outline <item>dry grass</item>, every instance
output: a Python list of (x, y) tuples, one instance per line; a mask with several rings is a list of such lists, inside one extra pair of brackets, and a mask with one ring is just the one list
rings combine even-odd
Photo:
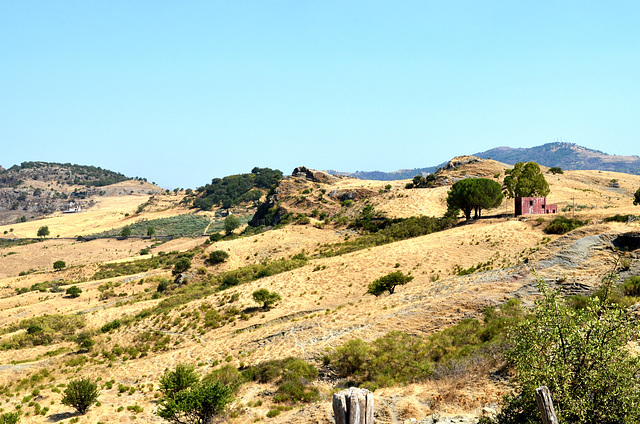
[[(125, 406), (137, 404), (145, 409), (137, 418), (143, 422), (160, 422), (153, 415), (156, 384), (164, 369), (185, 361), (196, 364), (205, 373), (215, 361), (240, 365), (293, 355), (312, 360), (355, 336), (370, 341), (393, 329), (424, 335), (480, 313), (485, 306), (498, 304), (518, 292), (526, 301), (531, 292), (524, 290), (532, 280), (529, 267), (587, 235), (622, 232), (638, 228), (638, 224), (594, 224), (563, 237), (552, 236), (549, 243), (535, 216), (522, 220), (498, 218), (504, 206), (486, 214), (489, 218), (442, 232), (364, 250), (337, 257), (312, 259), (306, 266), (258, 280), (192, 302), (169, 313), (160, 323), (169, 323), (204, 304), (218, 305), (230, 292), (239, 296), (231, 305), (254, 314), (201, 334), (182, 325), (164, 330), (171, 338), (168, 351), (153, 353), (141, 359), (88, 364), (77, 370), (63, 364), (75, 356), (76, 345), (70, 342), (15, 351), (0, 351), (0, 384), (15, 382), (44, 367), (52, 371), (56, 384), (80, 375), (117, 381), (113, 389), (103, 389), (100, 399), (102, 406), (91, 409), (82, 422), (130, 422), (132, 414)], [(83, 313), (89, 328), (97, 328), (117, 318), (135, 314), (156, 304), (160, 300), (125, 301), (139, 295), (147, 299), (158, 284), (152, 277), (171, 277), (169, 271), (154, 270), (138, 275), (110, 279), (121, 285), (114, 290), (127, 295), (100, 301), (98, 287), (106, 281), (87, 281), (77, 284), (84, 291), (78, 299), (65, 298), (62, 294), (31, 292), (17, 296), (14, 289), (57, 278), (77, 281), (92, 276), (99, 263), (137, 259), (139, 250), (152, 242), (145, 240), (97, 240), (85, 243), (53, 239), (40, 243), (3, 249), (0, 264), (0, 326), (5, 326), (30, 316)], [(431, 413), (477, 415), (482, 407), (496, 403), (509, 388), (488, 379), (485, 372), (402, 387), (380, 389), (374, 393), (382, 415), (398, 422), (410, 418), (421, 418)], [(311, 256), (321, 244), (341, 242), (348, 231), (328, 225), (323, 229), (294, 225), (249, 237), (214, 243), (193, 259), (193, 270), (204, 267), (210, 275), (244, 266), (288, 257), (304, 251)], [(566, 171), (564, 175), (546, 175), (552, 190), (548, 198), (562, 207), (575, 196), (576, 203), (595, 206), (575, 214), (596, 221), (616, 213), (640, 213), (631, 203), (631, 196), (640, 183), (639, 177), (598, 171)], [(53, 236), (73, 236), (117, 228), (138, 219), (163, 217), (186, 212), (175, 206), (180, 196), (157, 197), (149, 211), (133, 216), (138, 206), (150, 196), (103, 197), (94, 209), (78, 214), (63, 215), (11, 226), (17, 236), (32, 237), (41, 225), (48, 225)], [(419, 214), (442, 215), (447, 188), (404, 190), (405, 181), (387, 182), (340, 179), (326, 190), (365, 188), (376, 194), (368, 200), (390, 217), (405, 217)], [(561, 273), (592, 285), (612, 260), (611, 251), (596, 251), (584, 262), (573, 268), (553, 267), (539, 270), (540, 275), (551, 278)], [(267, 386), (249, 385), (242, 388), (237, 401), (244, 405), (234, 423), (248, 423), (265, 416), (270, 404), (269, 397), (262, 395)], [(143, 331), (159, 327), (152, 317), (99, 338), (95, 351), (134, 343)], [(397, 269), (416, 278), (394, 294), (377, 297), (364, 294), (370, 281)], [(286, 412), (268, 422), (329, 422), (329, 401)], [(278, 292), (283, 299), (273, 310), (256, 312), (251, 293), (259, 287)], [(60, 403), (61, 394), (51, 392), (52, 383), (45, 382), (40, 405), (50, 407), (49, 415), (72, 412)], [(496, 269), (510, 264), (512, 269), (459, 277), (452, 274), (455, 266), (466, 268), (492, 260)], [(184, 238), (171, 241), (155, 248), (154, 252), (194, 249), (204, 240)], [(211, 267), (203, 260), (212, 250), (229, 251), (230, 261)], [(505, 167), (491, 160), (488, 167), (467, 168), (467, 173), (492, 175)], [(30, 389), (24, 388), (18, 397), (0, 398), (0, 406), (10, 411)], [(117, 383), (137, 387), (135, 393), (118, 396)], [(57, 259), (65, 260), (69, 269), (54, 273), (50, 266)], [(62, 347), (67, 352), (47, 358), (45, 353)], [(48, 418), (29, 416), (21, 422), (45, 422)], [(609, 189), (608, 182), (618, 178), (621, 189)], [(33, 268), (42, 271), (19, 277), (18, 272)], [(263, 406), (247, 407), (248, 401), (263, 400)], [(14, 365), (10, 362), (38, 358), (37, 361)], [(319, 382), (327, 397), (332, 387)], [(392, 185), (390, 192), (379, 193), (388, 184)], [(529, 257), (528, 266), (519, 262)]]

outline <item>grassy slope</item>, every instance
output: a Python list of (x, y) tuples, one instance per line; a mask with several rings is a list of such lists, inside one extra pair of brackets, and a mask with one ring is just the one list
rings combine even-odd
[[(155, 318), (99, 338), (95, 351), (134, 344), (147, 329), (160, 329), (170, 336), (169, 350), (152, 353), (142, 359), (116, 361), (117, 366), (109, 367), (108, 363), (84, 365), (78, 373), (137, 387), (150, 384), (157, 390), (157, 381), (164, 368), (182, 361), (197, 363), (204, 372), (214, 360), (223, 361), (230, 355), (235, 366), (291, 355), (311, 359), (355, 336), (369, 341), (393, 329), (419, 334), (432, 332), (468, 316), (476, 316), (484, 306), (498, 303), (523, 286), (528, 270), (521, 265), (513, 271), (524, 278), (498, 276), (489, 282), (481, 273), (459, 278), (451, 275), (455, 265), (465, 268), (493, 259), (495, 263), (513, 264), (529, 255), (534, 260), (575, 239), (552, 236), (552, 243), (541, 244), (546, 236), (535, 220), (524, 221), (489, 219), (470, 225), (331, 258), (313, 259), (304, 267), (261, 279), (191, 303), (155, 323)], [(50, 239), (42, 243), (5, 249), (0, 264), (1, 276), (0, 323), (3, 327), (28, 317), (51, 313), (71, 314), (82, 312), (89, 328), (97, 328), (114, 319), (143, 310), (159, 302), (151, 299), (129, 304), (125, 301), (138, 293), (153, 292), (158, 282), (153, 277), (169, 277), (167, 270), (152, 270), (138, 276), (113, 278), (115, 297), (99, 301), (101, 281), (88, 281), (78, 284), (84, 292), (79, 299), (63, 298), (61, 294), (32, 292), (16, 296), (14, 289), (57, 278), (79, 281), (94, 274), (97, 263), (136, 257), (139, 250), (150, 243), (139, 241), (94, 241), (86, 243)], [(208, 246), (193, 259), (193, 269), (204, 267), (213, 274), (264, 261), (289, 257), (304, 250), (310, 255), (319, 244), (340, 242), (348, 230), (294, 225), (282, 229)], [(420, 400), (429, 400), (443, 412), (473, 412), (482, 403), (495, 403), (506, 389), (477, 374), (472, 381), (445, 381), (377, 391), (379, 406), (398, 418), (421, 417), (430, 412)], [(593, 205), (575, 216), (596, 218), (617, 213), (637, 213), (629, 199), (638, 184), (638, 178), (621, 174), (578, 171), (547, 177), (553, 189), (549, 200), (562, 205), (575, 196), (577, 204)], [(63, 364), (76, 355), (47, 357), (44, 353), (60, 348), (76, 349), (73, 343), (65, 342), (55, 345), (0, 352), (0, 385), (19, 380), (42, 368), (64, 371), (54, 373), (56, 385), (75, 375), (74, 368)], [(47, 219), (53, 235), (95, 232), (95, 228), (118, 228), (133, 218), (123, 216), (145, 200), (138, 196), (105, 199), (96, 211)], [(256, 306), (250, 295), (257, 287), (276, 291), (284, 298), (277, 307), (202, 333), (186, 325), (192, 321), (183, 315), (199, 308), (204, 303), (247, 310)], [(392, 182), (392, 190), (371, 200), (391, 217), (441, 212), (446, 189), (403, 190), (405, 182)], [(145, 408), (138, 418), (152, 420), (154, 392), (148, 387), (119, 397), (117, 387), (102, 390), (102, 406), (89, 411), (89, 422), (118, 422), (132, 415), (125, 407), (136, 403)], [(416, 278), (392, 296), (377, 298), (364, 294), (368, 282), (397, 268), (411, 274)], [(265, 399), (265, 406), (252, 408), (234, 420), (240, 424), (265, 415), (269, 401), (259, 394), (264, 388), (248, 384), (240, 394), (240, 402)], [(46, 383), (41, 403), (50, 407), (49, 414), (69, 412)], [(66, 259), (71, 269), (17, 277), (17, 272), (31, 268), (48, 269), (54, 260)], [(302, 423), (328, 416), (327, 401), (304, 408)], [(209, 251), (223, 249), (231, 254), (230, 261), (212, 268), (202, 260)], [(156, 248), (156, 252), (189, 249), (201, 242), (194, 239), (176, 240)], [(377, 192), (387, 182), (357, 182), (349, 180), (340, 182), (340, 187), (363, 186)], [(582, 235), (628, 229), (624, 224), (595, 225)], [(9, 411), (30, 389), (24, 388), (16, 398), (2, 398), (0, 406)], [(602, 268), (609, 258), (599, 256), (579, 270)], [(183, 213), (180, 209), (141, 214), (147, 218)], [(619, 179), (622, 188), (615, 192), (605, 187), (611, 178)], [(38, 223), (24, 223), (19, 234), (37, 231)], [(404, 399), (388, 405), (387, 395), (400, 394)], [(292, 422), (294, 411), (279, 416), (280, 422)], [(16, 357), (38, 360), (11, 366)], [(46, 418), (29, 417), (24, 422), (46, 422)], [(564, 270), (543, 270), (551, 275)], [(233, 293), (238, 293), (238, 299), (230, 302)], [(598, 280), (594, 273), (591, 284)]]

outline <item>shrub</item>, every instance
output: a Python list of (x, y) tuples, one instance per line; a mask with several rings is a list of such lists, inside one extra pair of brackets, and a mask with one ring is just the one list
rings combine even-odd
[(209, 240), (212, 242), (216, 242), (222, 240), (222, 235), (219, 233), (214, 233), (209, 236)]
[(79, 297), (82, 292), (82, 290), (78, 287), (74, 285), (66, 289), (65, 294), (70, 297), (72, 298), (76, 298)]
[(200, 381), (192, 365), (179, 364), (174, 372), (167, 370), (160, 381), (162, 397), (158, 402), (157, 415), (173, 423), (183, 423), (187, 422), (202, 423), (212, 423), (214, 416), (224, 411), (227, 405), (232, 399), (232, 390), (221, 382), (208, 380)]
[(209, 255), (209, 259), (208, 259), (211, 264), (217, 264), (225, 262), (229, 257), (228, 253), (222, 250), (218, 250), (211, 252)]
[(66, 266), (66, 265), (65, 261), (61, 260), (60, 260), (53, 262), (53, 269), (56, 270), (64, 269)]
[(586, 306), (576, 310), (562, 298), (558, 292), (548, 289), (542, 280), (537, 284), (542, 296), (537, 302), (532, 315), (518, 326), (511, 337), (513, 345), (506, 356), (515, 369), (515, 380), (521, 392), (517, 397), (507, 398), (503, 411), (497, 417), (498, 422), (504, 424), (535, 422), (539, 421), (534, 392), (538, 386), (545, 385), (550, 389), (553, 400), (563, 422), (572, 423), (634, 423), (640, 421), (640, 393), (637, 389), (640, 384), (638, 373), (640, 366), (640, 358), (630, 352), (627, 346), (635, 337), (640, 327), (629, 311), (609, 300), (615, 275), (610, 274), (604, 280), (598, 295), (584, 300)]
[(102, 326), (100, 330), (102, 333), (106, 333), (112, 330), (119, 328), (122, 324), (121, 320), (117, 319), (114, 320)]
[(166, 291), (168, 289), (170, 282), (169, 280), (162, 278), (159, 282), (156, 291), (159, 293)]
[(253, 292), (252, 296), (255, 302), (262, 303), (262, 309), (270, 309), (273, 304), (281, 300), (280, 295), (275, 292), (270, 292), (266, 289), (262, 288)]
[(619, 222), (626, 223), (629, 221), (629, 217), (630, 217), (634, 216), (629, 214), (625, 215), (617, 214), (616, 215), (608, 217), (606, 217), (602, 220), (605, 222)]
[(318, 399), (319, 395), (318, 389), (309, 382), (318, 377), (318, 371), (314, 366), (300, 359), (292, 358), (287, 358), (282, 360), (277, 360), (267, 361), (248, 368), (243, 371), (243, 376), (248, 380), (257, 381), (261, 383), (276, 382), (278, 387), (274, 401), (279, 402), (310, 402)]
[(551, 221), (547, 226), (544, 231), (548, 234), (564, 234), (582, 226), (586, 225), (589, 221), (583, 221), (576, 219), (569, 218), (562, 216), (558, 216)]
[(172, 271), (173, 275), (178, 275), (186, 271), (191, 267), (191, 263), (190, 259), (186, 257), (182, 257), (176, 262)]
[(636, 297), (640, 297), (640, 276), (634, 276), (626, 279), (621, 286), (622, 292), (623, 290), (624, 295), (629, 296)]
[(74, 408), (81, 414), (85, 414), (89, 407), (97, 401), (99, 394), (96, 383), (87, 378), (84, 378), (70, 381), (64, 392), (64, 396), (61, 402), (66, 405)]
[(195, 367), (192, 365), (181, 363), (176, 366), (174, 371), (167, 370), (160, 379), (160, 391), (167, 396), (172, 396), (181, 391), (189, 388), (199, 381), (199, 377), (195, 371)]
[(8, 412), (6, 413), (2, 413), (0, 416), (0, 424), (16, 424), (20, 421), (20, 417), (19, 413), (15, 412)]
[(549, 172), (555, 175), (556, 174), (563, 174), (563, 172), (562, 168), (558, 167), (551, 167), (550, 169), (549, 167)]
[(387, 291), (391, 294), (393, 294), (396, 286), (405, 284), (413, 280), (413, 276), (404, 275), (401, 271), (396, 271), (379, 278), (380, 279), (375, 280), (369, 284), (367, 292), (376, 296), (380, 295)]

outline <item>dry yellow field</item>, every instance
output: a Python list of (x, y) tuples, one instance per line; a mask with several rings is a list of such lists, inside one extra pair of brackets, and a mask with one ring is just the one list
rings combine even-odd
[[(169, 311), (164, 318), (144, 318), (137, 324), (97, 337), (89, 362), (79, 367), (64, 364), (77, 356), (75, 343), (68, 342), (0, 352), (0, 385), (12, 384), (42, 369), (50, 370), (52, 380), (44, 379), (37, 402), (50, 408), (47, 416), (24, 415), (21, 422), (36, 423), (73, 419), (72, 409), (60, 403), (61, 394), (51, 389), (80, 375), (116, 381), (114, 389), (102, 389), (99, 407), (94, 407), (78, 422), (109, 423), (132, 421), (162, 422), (154, 413), (159, 375), (180, 362), (194, 363), (203, 374), (218, 364), (247, 365), (270, 359), (297, 356), (321, 365), (320, 356), (356, 336), (368, 342), (394, 329), (414, 334), (430, 334), (468, 317), (479, 317), (483, 309), (517, 296), (527, 304), (535, 297), (535, 275), (551, 281), (568, 280), (593, 288), (618, 256), (608, 243), (620, 234), (640, 231), (640, 223), (602, 223), (602, 218), (616, 214), (640, 214), (640, 208), (632, 205), (633, 194), (640, 185), (640, 177), (609, 172), (567, 171), (561, 175), (545, 175), (552, 189), (547, 201), (563, 208), (570, 204), (584, 205), (574, 216), (591, 221), (589, 225), (562, 237), (543, 233), (544, 223), (535, 216), (519, 219), (501, 217), (505, 210), (513, 212), (512, 199), (483, 214), (484, 219), (461, 224), (444, 231), (333, 257), (312, 256), (320, 246), (355, 237), (353, 230), (333, 225), (291, 225), (254, 235), (205, 245), (203, 237), (175, 239), (153, 249), (151, 253), (200, 249), (191, 260), (194, 275), (211, 275), (266, 261), (286, 259), (304, 251), (311, 258), (305, 266), (266, 277), (195, 300)], [(86, 320), (86, 329), (96, 329), (114, 319), (138, 313), (159, 303), (163, 298), (151, 299), (160, 278), (173, 278), (169, 269), (158, 269), (102, 280), (91, 279), (102, 263), (138, 259), (140, 250), (151, 245), (150, 240), (56, 240), (56, 236), (73, 237), (121, 227), (136, 220), (185, 214), (174, 195), (163, 197), (152, 211), (134, 215), (138, 206), (148, 200), (148, 195), (102, 197), (93, 209), (77, 214), (66, 214), (0, 228), (0, 232), (12, 228), (16, 237), (34, 237), (41, 224), (49, 226), (52, 238), (42, 242), (0, 250), (0, 325), (3, 329), (26, 318), (48, 314), (81, 314)], [(480, 373), (462, 377), (376, 390), (379, 422), (400, 423), (411, 418), (421, 419), (436, 412), (446, 415), (478, 416), (483, 407), (496, 404), (511, 388)], [(441, 216), (446, 210), (447, 187), (405, 190), (406, 181), (383, 182), (339, 179), (325, 190), (365, 188), (373, 193), (367, 200), (388, 217)], [(246, 384), (232, 405), (235, 415), (227, 419), (233, 423), (270, 422), (330, 423), (330, 382), (317, 382), (326, 398), (319, 403), (297, 407), (274, 418), (266, 418), (273, 385)], [(190, 315), (205, 305), (229, 305), (250, 312), (258, 309), (250, 294), (261, 287), (276, 292), (283, 298), (274, 309), (249, 314), (222, 327), (201, 332), (188, 324)], [(129, 345), (153, 329), (171, 337), (169, 348), (138, 359), (103, 361), (100, 351)], [(366, 293), (369, 282), (396, 269), (416, 277), (393, 294), (376, 297)], [(84, 292), (74, 300), (58, 293), (32, 291), (18, 295), (14, 290), (57, 279), (74, 281)], [(504, 166), (493, 160), (467, 167), (466, 174), (504, 178)], [(14, 390), (15, 397), (0, 396), (0, 407), (12, 411), (30, 389)], [(491, 261), (493, 270), (459, 277), (454, 269), (467, 268)], [(204, 260), (214, 250), (224, 250), (231, 256), (227, 262), (213, 266)], [(54, 273), (52, 262), (64, 259), (68, 268)], [(105, 285), (111, 284), (115, 296), (100, 300)], [(117, 384), (136, 387), (135, 393), (118, 393)], [(136, 404), (145, 409), (137, 414), (125, 408)], [(21, 331), (0, 335), (0, 344)], [(620, 188), (609, 188), (611, 179), (618, 179)], [(247, 406), (258, 399), (263, 401), (262, 406)], [(32, 268), (38, 272), (17, 275)], [(46, 355), (60, 348), (62, 353)], [(22, 411), (33, 410), (24, 404)]]

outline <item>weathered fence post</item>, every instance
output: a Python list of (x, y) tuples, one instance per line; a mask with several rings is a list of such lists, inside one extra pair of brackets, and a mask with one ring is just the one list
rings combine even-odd
[(535, 391), (536, 400), (538, 408), (542, 416), (542, 420), (543, 424), (558, 424), (559, 422), (554, 408), (549, 389), (545, 386), (540, 386)]
[(333, 395), (333, 400), (332, 405), (336, 424), (374, 424), (374, 402), (372, 393), (366, 389), (361, 389), (352, 387), (341, 391)]

